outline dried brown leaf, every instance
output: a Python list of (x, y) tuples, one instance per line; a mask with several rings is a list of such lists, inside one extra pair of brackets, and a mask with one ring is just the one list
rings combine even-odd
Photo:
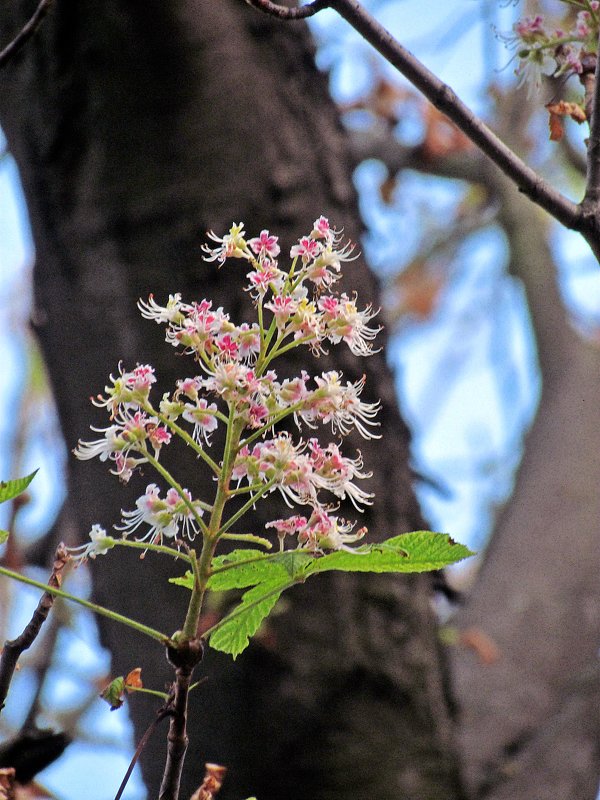
[(579, 124), (585, 122), (587, 118), (585, 111), (582, 106), (577, 103), (562, 100), (556, 103), (550, 103), (545, 106), (549, 113), (550, 141), (559, 141), (563, 138), (564, 132), (563, 117), (569, 117)]
[(124, 686), (126, 690), (130, 691), (134, 689), (143, 688), (143, 684), (141, 678), (141, 668), (133, 668), (126, 677), (124, 682)]
[(219, 791), (221, 787), (228, 768), (217, 764), (205, 763), (205, 776), (202, 784), (189, 800), (212, 800)]

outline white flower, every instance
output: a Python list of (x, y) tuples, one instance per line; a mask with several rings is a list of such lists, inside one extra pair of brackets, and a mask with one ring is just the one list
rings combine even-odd
[(90, 558), (94, 559), (97, 555), (104, 555), (115, 546), (115, 540), (111, 537), (107, 536), (105, 529), (98, 524), (93, 524), (89, 534), (90, 542), (78, 547), (66, 548), (71, 557), (79, 564)]

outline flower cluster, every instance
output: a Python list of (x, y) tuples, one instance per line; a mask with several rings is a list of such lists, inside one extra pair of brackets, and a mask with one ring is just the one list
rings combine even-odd
[(563, 0), (566, 4), (579, 9), (574, 22), (567, 30), (558, 29), (545, 20), (544, 16), (527, 17), (514, 24), (512, 36), (504, 37), (510, 46), (516, 47), (519, 65), (516, 71), (522, 81), (538, 87), (542, 75), (553, 76), (580, 74), (595, 68), (595, 56), (597, 52), (598, 31), (600, 20), (600, 0), (587, 0), (583, 3)]
[[(293, 533), (299, 547), (313, 550), (338, 549), (362, 537), (364, 529), (352, 535), (353, 525), (334, 515), (337, 504), (348, 499), (359, 512), (373, 497), (356, 484), (368, 476), (359, 452), (353, 459), (342, 455), (339, 444), (321, 445), (316, 438), (295, 441), (289, 432), (276, 432), (276, 425), (290, 417), (299, 428), (325, 426), (342, 438), (354, 430), (365, 438), (374, 438), (379, 403), (362, 401), (365, 378), (349, 383), (339, 371), (323, 372), (312, 379), (304, 369), (299, 376), (280, 380), (270, 365), (278, 356), (296, 347), (307, 345), (317, 357), (329, 345), (346, 344), (355, 356), (369, 356), (379, 328), (369, 325), (376, 313), (370, 306), (359, 311), (355, 297), (333, 291), (344, 261), (353, 260), (354, 245), (342, 244), (341, 235), (321, 216), (290, 250), (291, 265), (286, 271), (279, 266), (280, 247), (277, 237), (264, 230), (256, 237), (247, 239), (243, 224), (234, 224), (223, 238), (209, 233), (213, 246), (204, 245), (205, 259), (222, 265), (227, 259), (241, 259), (248, 267), (246, 288), (255, 304), (257, 321), (237, 323), (221, 307), (215, 308), (209, 300), (187, 303), (174, 293), (163, 307), (152, 296), (138, 304), (143, 317), (166, 327), (166, 342), (192, 356), (200, 374), (178, 379), (174, 390), (155, 403), (150, 396), (156, 379), (152, 366), (142, 364), (127, 372), (120, 364), (118, 373), (92, 402), (109, 413), (111, 423), (105, 428), (91, 428), (103, 436), (77, 445), (76, 457), (113, 462), (112, 471), (125, 483), (143, 463), (152, 466), (170, 485), (163, 498), (157, 485), (151, 483), (132, 511), (122, 511), (122, 524), (116, 527), (124, 537), (135, 534), (138, 540), (153, 545), (204, 535), (217, 539), (257, 500), (277, 489), (288, 503), (307, 508), (307, 513), (269, 523), (281, 539)], [(194, 499), (160, 464), (161, 449), (179, 438), (192, 448), (217, 478), (216, 496), (211, 504)], [(209, 456), (213, 435), (221, 428), (225, 445), (220, 461)], [(97, 532), (82, 556), (99, 554)], [(230, 500), (238, 507), (228, 521), (222, 514)], [(323, 492), (330, 496), (330, 502), (321, 500)]]
[[(111, 460), (116, 465), (111, 471), (125, 482), (129, 480), (135, 468), (147, 462), (151, 456), (147, 446), (151, 447), (154, 458), (158, 458), (161, 448), (171, 442), (171, 434), (164, 425), (159, 424), (158, 417), (148, 414), (141, 410), (130, 410), (133, 403), (128, 402), (115, 409), (112, 415), (113, 424), (105, 428), (91, 427), (93, 431), (104, 434), (102, 438), (88, 442), (80, 441), (74, 452), (79, 459), (88, 460), (98, 456), (101, 461)], [(102, 405), (115, 406), (111, 397), (106, 399), (102, 398)]]
[(136, 502), (136, 509), (132, 511), (122, 511), (123, 519), (123, 524), (115, 527), (126, 535), (135, 531), (142, 525), (148, 525), (148, 530), (142, 537), (138, 537), (138, 541), (154, 541), (163, 537), (173, 539), (182, 534), (192, 542), (199, 531), (197, 520), (204, 514), (204, 509), (199, 501), (193, 501), (190, 492), (184, 488), (182, 495), (173, 487), (168, 490), (164, 499), (160, 497), (160, 489), (154, 484), (150, 484), (143, 495)]
[(353, 459), (342, 456), (337, 445), (332, 443), (323, 449), (313, 437), (306, 443), (302, 442), (294, 443), (289, 433), (280, 433), (276, 437), (259, 442), (250, 449), (248, 445), (242, 446), (235, 461), (232, 477), (240, 482), (245, 479), (251, 487), (267, 483), (269, 491), (278, 489), (287, 502), (318, 507), (318, 491), (323, 488), (340, 499), (348, 498), (360, 512), (362, 504), (370, 504), (372, 496), (354, 484), (354, 479), (369, 478), (370, 474), (361, 471), (363, 465), (360, 453)]
[(348, 545), (363, 538), (367, 529), (363, 527), (353, 533), (354, 524), (348, 522), (321, 509), (316, 508), (308, 519), (302, 516), (293, 516), (284, 520), (280, 519), (267, 523), (266, 527), (275, 529), (279, 539), (282, 551), (286, 535), (296, 536), (300, 546), (315, 551), (350, 549)]

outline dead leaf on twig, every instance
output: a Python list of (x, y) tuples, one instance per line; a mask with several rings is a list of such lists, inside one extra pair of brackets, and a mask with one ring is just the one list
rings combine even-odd
[(125, 689), (129, 691), (139, 688), (143, 688), (143, 684), (141, 678), (141, 668), (138, 667), (131, 670), (125, 679), (124, 685)]
[(556, 103), (550, 103), (545, 106), (549, 113), (550, 141), (560, 141), (564, 135), (563, 117), (569, 117), (579, 124), (585, 122), (587, 118), (585, 111), (582, 106), (577, 103), (562, 100)]
[(189, 800), (212, 800), (219, 791), (221, 787), (227, 771), (226, 767), (220, 765), (209, 763), (205, 763), (205, 776), (202, 784)]

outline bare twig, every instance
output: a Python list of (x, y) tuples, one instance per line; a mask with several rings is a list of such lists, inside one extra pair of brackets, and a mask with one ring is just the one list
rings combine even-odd
[(187, 734), (187, 705), (192, 671), (188, 668), (180, 667), (176, 671), (175, 693), (173, 703), (173, 709), (169, 728), (167, 757), (159, 794), (159, 800), (178, 800), (182, 769), (189, 741)]
[(41, 0), (34, 13), (18, 34), (0, 53), (0, 68), (2, 68), (15, 54), (21, 50), (26, 43), (34, 34), (49, 11), (54, 0)]
[(187, 726), (187, 717), (188, 699), (193, 671), (196, 665), (201, 661), (203, 654), (203, 644), (201, 639), (182, 640), (176, 647), (168, 647), (167, 652), (168, 661), (176, 668), (176, 678), (173, 691), (173, 699), (170, 705), (171, 713), (171, 718), (168, 736), (167, 757), (159, 794), (159, 800), (178, 800), (183, 765), (188, 745)]
[(592, 91), (590, 120), (590, 134), (587, 149), (587, 175), (585, 196), (582, 205), (584, 212), (593, 215), (597, 215), (600, 202), (600, 59), (596, 55)]
[[(32, 645), (39, 633), (52, 607), (54, 600), (53, 594), (45, 592), (42, 596), (30, 621), (20, 636), (15, 639), (5, 643), (0, 659), (0, 712), (4, 707), (6, 698), (18, 660), (22, 653)], [(66, 548), (61, 543), (56, 551), (52, 572), (48, 582), (49, 586), (59, 589), (61, 583), (62, 573), (68, 559)]]
[(511, 178), (522, 192), (569, 228), (579, 230), (581, 223), (581, 208), (552, 187), (527, 165), (507, 146), (461, 101), (450, 87), (444, 83), (407, 50), (373, 17), (355, 0), (329, 0), (328, 6), (335, 10), (417, 88), (421, 91), (434, 106), (440, 110)]
[(30, 703), (29, 710), (22, 725), (22, 730), (30, 730), (34, 728), (41, 706), (41, 701), (46, 685), (46, 680), (53, 661), (58, 637), (64, 625), (58, 606), (46, 625), (43, 652), (34, 665), (33, 670), (35, 677), (35, 691)]
[[(592, 121), (593, 132), (595, 136), (593, 152), (590, 157), (590, 164), (597, 165), (589, 169), (590, 181), (586, 199), (582, 205), (576, 204), (548, 183), (522, 160), (478, 117), (462, 102), (451, 88), (430, 71), (411, 53), (406, 49), (356, 0), (325, 0), (294, 9), (288, 9), (266, 0), (245, 0), (252, 6), (281, 19), (296, 19), (311, 15), (324, 8), (334, 9), (341, 16), (391, 64), (413, 84), (437, 108), (441, 111), (486, 155), (508, 176), (523, 194), (568, 228), (579, 232), (583, 235), (596, 256), (600, 261), (600, 223), (598, 209), (600, 202), (600, 114), (595, 114), (596, 122)], [(594, 200), (591, 193), (597, 184), (599, 200)], [(598, 97), (594, 103), (600, 106)]]
[(160, 722), (172, 713), (169, 703), (167, 703), (158, 710), (155, 718), (149, 726), (141, 738), (118, 790), (114, 800), (120, 800), (130, 778), (134, 768), (152, 734)]

